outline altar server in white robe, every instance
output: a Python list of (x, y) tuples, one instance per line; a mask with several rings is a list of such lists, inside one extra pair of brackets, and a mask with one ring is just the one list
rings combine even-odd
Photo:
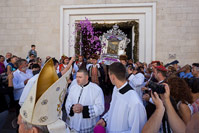
[(69, 120), (67, 124), (72, 129), (70, 130), (74, 130), (78, 132), (84, 132), (88, 133), (93, 132), (93, 129), (95, 125), (99, 119), (99, 117), (104, 111), (104, 96), (102, 90), (97, 84), (88, 81), (88, 73), (86, 69), (82, 68), (78, 70), (76, 77), (77, 84), (73, 85), (70, 89), (70, 91), (65, 105)]
[(112, 96), (112, 100), (111, 102), (109, 111), (103, 116), (103, 118), (98, 121), (96, 125), (100, 125), (106, 127), (106, 132), (110, 133), (117, 132), (124, 133), (122, 132), (128, 133), (126, 132), (133, 133), (140, 133), (147, 119), (146, 112), (142, 102), (135, 90), (127, 83), (125, 75), (126, 71), (125, 67), (120, 63), (118, 62), (114, 62), (116, 63), (111, 64), (109, 68), (109, 76), (111, 81), (113, 85), (115, 85)]

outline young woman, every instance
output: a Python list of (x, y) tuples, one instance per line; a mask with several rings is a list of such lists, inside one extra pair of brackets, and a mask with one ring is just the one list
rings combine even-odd
[(191, 105), (193, 101), (191, 93), (191, 91), (188, 86), (184, 79), (182, 79), (178, 77), (172, 77), (168, 79), (168, 83), (170, 88), (171, 94), (171, 95), (174, 99), (177, 104), (177, 107), (179, 114), (186, 125), (191, 119), (191, 115), (193, 114), (193, 109)]

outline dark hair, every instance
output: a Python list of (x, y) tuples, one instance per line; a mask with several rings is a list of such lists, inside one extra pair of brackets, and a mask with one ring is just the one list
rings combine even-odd
[(12, 55), (14, 56), (10, 57), (10, 60), (18, 56)]
[(158, 60), (157, 65), (158, 66), (162, 65), (161, 64)]
[(6, 63), (10, 63), (11, 59), (12, 58), (8, 58), (6, 61), (8, 62)]
[(192, 66), (194, 66), (199, 67), (199, 63), (193, 63)]
[(40, 69), (41, 68), (39, 64), (36, 63), (32, 65), (32, 69), (35, 68), (39, 68)]
[(191, 89), (193, 94), (194, 93), (199, 93), (199, 79), (197, 78), (193, 78), (193, 82), (192, 80), (193, 83)]
[(136, 69), (135, 68), (132, 64), (131, 64), (129, 64), (128, 67), (131, 71)]
[(54, 58), (53, 59), (52, 57), (54, 66), (58, 63), (59, 64), (58, 60)]
[(35, 59), (31, 59), (31, 61), (30, 59), (28, 63), (34, 63), (35, 61)]
[(71, 60), (67, 57), (63, 58), (61, 63), (64, 64), (64, 60), (66, 59)]
[(147, 68), (146, 71), (147, 71), (151, 74), (152, 73), (152, 69), (151, 68)]
[(191, 91), (188, 86), (184, 79), (182, 79), (176, 76), (173, 76), (168, 79), (168, 84), (170, 88), (171, 94), (171, 95), (175, 100), (177, 102), (182, 101), (184, 103), (189, 102), (187, 103), (192, 103), (193, 101), (191, 93)]
[(89, 75), (87, 69), (83, 67), (80, 67), (78, 71), (76, 72), (83, 72), (85, 76), (86, 74), (88, 76)]
[(4, 57), (5, 58), (3, 55), (0, 55), (0, 58)]
[(31, 58), (32, 55), (35, 56), (33, 53), (30, 53), (29, 55)]
[(167, 71), (161, 71), (157, 69), (156, 69), (158, 74), (159, 73), (161, 73), (165, 78), (167, 75)]
[(23, 62), (27, 62), (27, 60), (23, 59), (19, 59), (16, 63), (18, 69), (20, 65), (22, 65)]
[(109, 67), (109, 70), (110, 74), (114, 74), (118, 80), (120, 80), (124, 81), (126, 78), (125, 73), (126, 75), (126, 69), (122, 63), (118, 62), (116, 62), (112, 63)]
[(41, 58), (39, 57), (37, 57), (36, 60), (36, 62), (40, 62)]
[(36, 47), (33, 43), (31, 46), (32, 49), (32, 47)]
[(199, 79), (197, 78), (189, 78), (191, 79), (185, 78), (185, 80), (190, 88), (191, 88), (192, 93), (199, 93)]
[(51, 58), (49, 58), (45, 60), (45, 64), (49, 59)]
[(142, 66), (138, 66), (140, 67), (137, 67), (136, 71), (137, 69), (137, 73), (142, 73), (144, 76), (144, 71), (142, 71), (142, 68), (144, 70), (144, 67)]

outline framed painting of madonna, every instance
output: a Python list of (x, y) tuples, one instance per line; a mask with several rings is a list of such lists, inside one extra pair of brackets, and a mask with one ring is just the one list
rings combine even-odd
[(119, 61), (119, 57), (120, 55), (124, 55), (126, 54), (125, 50), (127, 46), (130, 41), (123, 32), (119, 29), (117, 28), (119, 28), (116, 23), (111, 30), (107, 31), (107, 33), (103, 33), (103, 34), (104, 35), (100, 36), (101, 46), (102, 44), (102, 49), (100, 58), (102, 62), (103, 62), (107, 65), (109, 65), (113, 63), (114, 62)]

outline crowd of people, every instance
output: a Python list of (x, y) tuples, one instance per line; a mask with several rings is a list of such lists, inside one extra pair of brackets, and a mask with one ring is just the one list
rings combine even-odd
[[(26, 130), (31, 130), (35, 127), (39, 132), (47, 132), (36, 126), (29, 126), (23, 129), (19, 126), (29, 123), (22, 122), (24, 114), (20, 114), (20, 109), (26, 100), (31, 90), (38, 79), (41, 70), (51, 58), (58, 78), (61, 78), (72, 66), (72, 71), (70, 74), (70, 79), (67, 79), (68, 85), (67, 93), (62, 107), (66, 112), (64, 121), (67, 127), (70, 131), (83, 133), (96, 132), (128, 132), (137, 133), (141, 132), (145, 133), (160, 132), (168, 133), (173, 132), (189, 132), (193, 133), (199, 131), (199, 63), (195, 63), (183, 66), (179, 66), (177, 60), (167, 64), (159, 61), (153, 61), (149, 64), (140, 61), (135, 62), (131, 59), (128, 59), (126, 55), (121, 55), (119, 61), (107, 66), (99, 59), (99, 55), (92, 55), (87, 59), (80, 55), (77, 58), (73, 57), (62, 56), (59, 61), (54, 58), (47, 56), (44, 62), (37, 55), (36, 46), (32, 45), (27, 57), (24, 59), (16, 56), (9, 52), (4, 56), (0, 54), (0, 99), (1, 103), (0, 110), (0, 132), (10, 111), (15, 111), (18, 117), (19, 131)], [(111, 96), (111, 101), (110, 106), (107, 112), (105, 112), (105, 103), (106, 102), (105, 96)]]

